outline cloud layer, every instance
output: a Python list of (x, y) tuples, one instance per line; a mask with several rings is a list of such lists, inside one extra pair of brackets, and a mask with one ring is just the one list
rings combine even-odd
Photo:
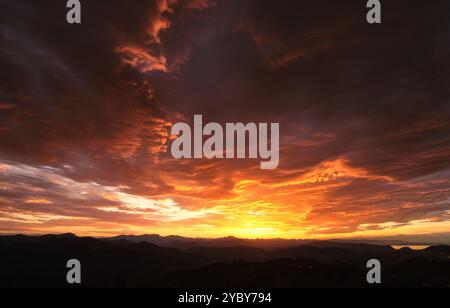
[[(450, 38), (450, 4), (443, 0), (428, 4), (418, 0), (383, 3), (383, 25), (368, 25), (365, 20), (365, 5), (358, 1), (184, 0), (135, 0), (132, 6), (120, 0), (100, 0), (83, 3), (83, 24), (74, 26), (65, 23), (65, 6), (55, 0), (17, 1), (0, 0), (0, 233), (35, 233), (67, 231), (88, 234), (143, 233), (175, 233), (194, 236), (312, 237), (384, 236), (402, 234), (418, 235), (450, 232), (449, 174), (450, 158)], [(202, 114), (207, 122), (279, 122), (281, 126), (281, 159), (279, 168), (273, 172), (260, 171), (258, 161), (173, 160), (167, 152), (170, 125), (179, 120), (192, 121), (194, 114)]]

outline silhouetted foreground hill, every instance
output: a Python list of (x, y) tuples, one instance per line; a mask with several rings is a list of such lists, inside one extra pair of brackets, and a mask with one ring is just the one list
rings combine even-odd
[[(79, 259), (82, 264), (82, 287), (234, 287), (239, 288), (254, 287), (263, 288), (292, 287), (366, 287), (366, 262), (373, 258), (381, 260), (383, 267), (383, 287), (450, 287), (450, 246), (438, 246), (419, 251), (415, 251), (408, 249), (396, 250), (388, 246), (380, 246), (332, 242), (298, 241), (283, 242), (279, 240), (259, 242), (229, 238), (216, 240), (186, 239), (180, 237), (164, 238), (156, 236), (144, 236), (137, 238), (118, 237), (109, 239), (79, 238), (72, 234), (36, 237), (18, 236), (0, 237), (0, 287), (66, 287), (66, 264), (69, 259)], [(159, 240), (164, 247), (149, 243), (149, 239)], [(170, 242), (177, 248), (169, 248)], [(298, 245), (291, 248), (287, 243)], [(242, 244), (251, 244), (251, 248)]]
[(82, 265), (83, 286), (90, 287), (115, 287), (124, 286), (143, 287), (161, 279), (170, 272), (181, 269), (196, 268), (204, 264), (206, 260), (201, 256), (192, 255), (172, 248), (164, 248), (148, 243), (134, 243), (121, 241), (111, 242), (89, 238), (56, 237), (42, 238), (32, 238), (28, 241), (22, 237), (17, 240), (10, 237), (0, 238), (0, 263), (2, 267), (0, 273), (0, 286), (5, 287), (66, 287), (66, 262), (71, 259), (78, 259)]

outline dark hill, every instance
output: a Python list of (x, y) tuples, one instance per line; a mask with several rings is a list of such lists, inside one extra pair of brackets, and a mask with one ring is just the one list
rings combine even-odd
[[(29, 237), (21, 235), (0, 237), (0, 287), (66, 287), (66, 264), (69, 259), (79, 259), (82, 265), (82, 287), (259, 287), (263, 288), (280, 287), (366, 287), (367, 260), (375, 258), (382, 262), (383, 276), (383, 287), (450, 287), (450, 258), (448, 246), (435, 246), (419, 252), (409, 249), (395, 250), (387, 246), (333, 242), (308, 241), (294, 247), (275, 249), (240, 245), (222, 246), (227, 244), (240, 243), (249, 241), (230, 238), (215, 240), (198, 240), (207, 246), (189, 247), (184, 250), (156, 245), (148, 242), (149, 238), (158, 239), (158, 236), (149, 236), (128, 238), (122, 237), (111, 239), (79, 238), (72, 234)], [(173, 240), (193, 244), (192, 239), (170, 238)], [(159, 237), (160, 241), (165, 242), (166, 238)], [(251, 244), (262, 242), (250, 241)], [(278, 239), (273, 243), (280, 243)]]
[(192, 255), (172, 248), (164, 248), (148, 243), (131, 243), (125, 246), (123, 242), (113, 242), (103, 241), (91, 238), (43, 238), (39, 241), (33, 238), (30, 242), (22, 240), (18, 243), (13, 243), (8, 239), (9, 244), (0, 245), (0, 263), (2, 267), (1, 271), (0, 287), (61, 287), (66, 286), (66, 264), (69, 259), (79, 259), (82, 265), (83, 287), (103, 287), (114, 286), (118, 281), (122, 285), (137, 287), (145, 287), (153, 281), (160, 279), (169, 272), (179, 269), (194, 268), (206, 263), (206, 258)]

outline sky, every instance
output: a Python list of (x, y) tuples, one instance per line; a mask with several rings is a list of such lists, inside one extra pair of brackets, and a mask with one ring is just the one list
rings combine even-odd
[[(382, 1), (382, 25), (369, 25), (366, 20), (366, 1), (242, 0), (108, 0), (82, 1), (82, 25), (67, 25), (65, 1), (49, 0), (0, 0), (0, 234), (72, 233), (94, 236), (153, 233), (196, 237), (297, 238), (371, 238), (406, 237), (413, 242), (431, 238), (434, 242), (450, 243), (450, 40), (450, 2), (446, 0), (423, 1), (415, 0)], [(170, 127), (176, 122), (192, 122), (195, 114), (201, 114), (206, 122), (280, 123), (280, 164), (276, 170), (260, 170), (259, 160), (175, 160), (170, 153)]]

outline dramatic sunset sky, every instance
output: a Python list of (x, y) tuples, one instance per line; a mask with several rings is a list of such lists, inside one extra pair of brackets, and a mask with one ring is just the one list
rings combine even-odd
[[(383, 1), (383, 25), (366, 24), (366, 0), (331, 1), (267, 0), (82, 0), (82, 25), (66, 24), (66, 0), (0, 0), (0, 234), (72, 233), (96, 236), (153, 233), (200, 237), (235, 236), (253, 238), (388, 238), (399, 235), (414, 241), (450, 242), (450, 0), (425, 1), (413, 0)], [(168, 151), (170, 125), (180, 121), (192, 121), (195, 114), (202, 114), (206, 122), (280, 122), (280, 164), (277, 170), (260, 170), (259, 160), (174, 160)]]

